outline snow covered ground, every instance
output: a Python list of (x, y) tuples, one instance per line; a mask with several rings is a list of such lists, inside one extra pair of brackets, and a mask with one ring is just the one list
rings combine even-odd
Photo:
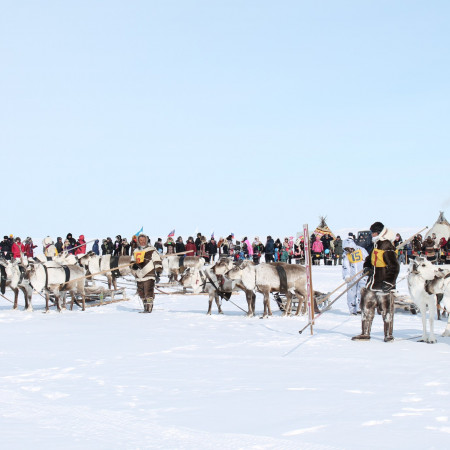
[[(402, 312), (395, 315), (394, 343), (384, 343), (381, 316), (375, 316), (372, 341), (354, 342), (349, 338), (360, 331), (360, 316), (348, 315), (345, 296), (317, 321), (314, 335), (297, 333), (307, 322), (306, 317), (282, 318), (273, 301), (274, 317), (269, 319), (247, 318), (232, 303), (224, 302), (225, 315), (206, 316), (207, 300), (205, 296), (158, 295), (153, 314), (139, 314), (139, 299), (81, 311), (43, 314), (43, 299), (34, 296), (35, 312), (12, 311), (9, 303), (0, 298), (0, 432), (2, 448), (90, 448), (279, 449), (444, 448), (450, 437), (450, 338), (439, 337), (445, 327), (445, 322), (436, 322), (438, 344), (430, 345), (406, 339), (421, 334), (420, 317)], [(314, 289), (329, 292), (341, 283), (340, 267), (313, 267)], [(234, 302), (244, 307), (244, 295), (232, 296)], [(262, 296), (257, 296), (257, 311), (262, 312)], [(403, 280), (398, 290), (405, 294), (408, 288)], [(401, 276), (407, 271), (403, 265)]]

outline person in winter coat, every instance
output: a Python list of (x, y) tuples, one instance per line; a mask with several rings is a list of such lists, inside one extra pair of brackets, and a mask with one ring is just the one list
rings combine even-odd
[(320, 265), (320, 261), (322, 254), (323, 250), (323, 244), (321, 241), (319, 236), (317, 236), (315, 242), (313, 242), (312, 246), (313, 260), (313, 264), (316, 265)]
[(250, 242), (247, 237), (244, 237), (242, 241), (242, 251), (243, 249), (245, 259), (249, 259), (253, 257), (253, 249)]
[(176, 241), (175, 246), (175, 253), (180, 253), (186, 251), (186, 247), (181, 236), (179, 236)]
[(61, 254), (63, 251), (63, 245), (62, 237), (57, 237), (57, 241), (55, 245), (56, 251), (57, 249), (57, 254)]
[(121, 235), (117, 235), (114, 244), (114, 253), (113, 251), (114, 256), (120, 256), (122, 253), (122, 240)]
[(34, 248), (37, 248), (37, 245), (34, 245), (31, 237), (27, 237), (27, 238), (24, 245), (25, 249), (24, 253), (27, 258), (33, 258), (34, 250)]
[(68, 239), (66, 239), (63, 244), (63, 252), (70, 254), (73, 254), (73, 250), (72, 252), (73, 247)]
[(102, 247), (101, 245), (102, 252), (102, 256), (105, 256), (108, 249), (107, 250), (107, 245), (108, 241), (105, 239), (103, 239), (102, 242)]
[[(69, 242), (70, 246), (70, 248), (74, 248), (76, 245), (76, 241), (73, 237), (71, 233), (68, 233), (66, 237), (66, 238)], [(75, 252), (73, 251), (69, 252), (72, 254)]]
[[(138, 246), (137, 240), (137, 236), (135, 235), (133, 235), (130, 244), (130, 248), (131, 256), (134, 252), (134, 251)], [(156, 248), (156, 245), (155, 246)]]
[[(398, 251), (397, 249), (397, 254), (399, 262), (399, 264), (403, 263), (404, 264), (406, 263), (404, 251), (403, 249), (399, 249)], [(403, 241), (400, 234), (398, 232), (393, 243), (396, 249)]]
[(208, 252), (210, 259), (211, 262), (214, 262), (217, 254), (217, 244), (214, 238), (211, 238), (208, 244)]
[(432, 237), (428, 236), (425, 240), (422, 245), (422, 250), (424, 253), (428, 261), (430, 261), (434, 263), (436, 261), (436, 257), (435, 242), (432, 238)]
[(75, 255), (82, 255), (86, 254), (86, 243), (84, 235), (80, 235), (78, 240), (76, 243), (76, 247), (79, 247), (75, 249)]
[(171, 254), (175, 253), (175, 242), (174, 242), (172, 237), (168, 237), (168, 238), (165, 244), (163, 245), (167, 248), (166, 253), (167, 254)]
[(218, 243), (219, 253), (219, 258), (223, 255), (228, 256), (229, 254), (229, 249), (228, 242), (226, 239), (220, 238)]
[(106, 255), (112, 255), (114, 251), (114, 245), (111, 238), (109, 237), (107, 237), (105, 245), (106, 251)]
[(265, 247), (264, 252), (265, 250), (265, 262), (267, 263), (272, 262), (274, 261), (275, 245), (274, 241), (270, 235), (267, 238)]
[(323, 245), (324, 250), (328, 249), (331, 250), (331, 242), (334, 240), (328, 232), (321, 237), (321, 241)]
[(53, 257), (57, 256), (58, 252), (55, 245), (54, 244), (53, 240), (48, 236), (43, 240), (43, 251), (44, 255), (49, 261), (53, 259)]
[(197, 248), (195, 244), (192, 236), (189, 236), (188, 240), (185, 246), (185, 251), (186, 251), (190, 252), (185, 255), (187, 256), (195, 256), (197, 251)]
[(289, 255), (288, 251), (286, 247), (282, 247), (280, 254), (280, 262), (282, 262), (287, 263), (289, 260)]
[[(344, 257), (342, 267), (342, 278), (346, 281), (348, 289), (355, 281), (354, 276), (359, 272), (363, 270), (364, 263), (368, 255), (367, 251), (362, 247), (357, 245), (353, 239), (346, 239), (343, 243)], [(347, 302), (350, 314), (355, 315), (360, 311), (361, 290), (365, 285), (367, 281), (367, 277), (365, 277), (347, 291)]]
[(202, 242), (202, 235), (201, 233), (197, 233), (197, 236), (195, 240), (195, 244), (197, 249), (197, 255), (199, 256), (203, 256), (200, 253), (200, 249)]
[(421, 234), (419, 234), (415, 236), (412, 241), (412, 253), (411, 258), (415, 259), (418, 255), (419, 257), (422, 251), (422, 241), (423, 239)]
[(122, 241), (122, 246), (121, 255), (124, 256), (128, 256), (130, 253), (130, 243), (128, 243), (127, 238), (123, 238)]
[(366, 286), (361, 293), (361, 306), (362, 334), (352, 337), (352, 340), (366, 340), (370, 339), (371, 328), (376, 309), (381, 312), (384, 324), (384, 342), (393, 341), (394, 298), (391, 291), (396, 288), (396, 282), (400, 268), (393, 242), (395, 235), (380, 222), (376, 222), (370, 227), (374, 248), (371, 253), (366, 259), (364, 263), (364, 271), (369, 277)]
[(134, 263), (131, 267), (131, 272), (135, 278), (137, 283), (137, 292), (144, 305), (144, 313), (151, 313), (153, 308), (155, 279), (161, 275), (163, 269), (161, 257), (155, 247), (149, 245), (149, 240), (147, 236), (141, 233), (138, 238), (138, 246), (135, 250), (131, 259)]
[(252, 242), (253, 256), (253, 261), (255, 264), (259, 264), (261, 255), (264, 251), (264, 246), (260, 241), (258, 236), (256, 236), (253, 243)]
[(293, 237), (287, 238), (289, 237), (285, 237), (284, 241), (282, 245), (282, 249), (287, 251), (288, 257), (288, 261), (290, 265), (292, 262), (293, 248), (294, 244), (293, 241)]
[(231, 256), (233, 256), (234, 252), (234, 248), (235, 248), (233, 241), (234, 236), (230, 234), (226, 239), (228, 246), (228, 254)]
[(274, 244), (274, 261), (277, 262), (279, 261), (282, 248), (282, 244), (279, 238), (277, 238)]
[(100, 254), (99, 247), (99, 241), (97, 238), (94, 242), (93, 246), (92, 247), (92, 252), (94, 252), (94, 254), (98, 255)]
[(334, 265), (338, 264), (342, 266), (343, 256), (343, 243), (340, 237), (341, 236), (337, 236), (333, 243), (334, 245)]
[(6, 260), (10, 260), (12, 256), (11, 249), (12, 245), (8, 237), (9, 236), (4, 236), (4, 238), (2, 242), (0, 244), (1, 252), (1, 256), (3, 256)]
[(450, 264), (450, 237), (449, 237), (445, 246), (444, 245), (445, 262), (446, 264)]
[(19, 260), (24, 253), (25, 251), (25, 247), (21, 241), (20, 237), (16, 237), (11, 249), (12, 255), (13, 260)]
[(158, 252), (158, 253), (163, 254), (163, 245), (162, 238), (158, 238), (154, 245)]
[(209, 260), (208, 245), (205, 235), (201, 237), (201, 242), (200, 246), (199, 255), (200, 256), (204, 258), (206, 262), (206, 264), (209, 264)]
[(445, 252), (445, 248), (447, 244), (447, 239), (444, 237), (442, 237), (439, 242), (438, 249), (438, 263), (441, 264), (445, 264), (446, 259)]

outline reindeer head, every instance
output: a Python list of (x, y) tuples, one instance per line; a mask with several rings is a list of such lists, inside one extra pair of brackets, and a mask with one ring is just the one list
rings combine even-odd
[(25, 277), (28, 279), (32, 287), (39, 293), (45, 286), (45, 273), (42, 267), (42, 263), (37, 263), (35, 264), (30, 264), (26, 269)]
[(231, 259), (229, 258), (222, 258), (217, 261), (217, 262), (211, 269), (212, 272), (216, 275), (224, 275), (233, 267), (233, 263)]
[(191, 287), (194, 291), (194, 293), (198, 293), (202, 290), (203, 286), (203, 281), (199, 270), (195, 269), (187, 268), (181, 277), (180, 282), (183, 287)]
[(242, 274), (243, 270), (247, 267), (246, 261), (241, 260), (233, 265), (224, 275), (231, 280), (239, 280), (242, 278)]
[(409, 271), (414, 274), (419, 275), (425, 280), (432, 280), (435, 278), (436, 274), (435, 266), (431, 262), (426, 259), (421, 257), (417, 257), (414, 261), (410, 263)]
[(89, 262), (93, 256), (98, 256), (92, 251), (90, 251), (84, 255), (80, 257), (79, 257), (77, 261), (80, 266), (88, 270)]

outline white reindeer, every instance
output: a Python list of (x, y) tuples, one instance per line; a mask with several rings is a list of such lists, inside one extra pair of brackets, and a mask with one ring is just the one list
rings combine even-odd
[[(436, 343), (436, 339), (434, 333), (434, 320), (437, 310), (437, 301), (436, 294), (440, 293), (444, 293), (444, 298), (441, 303), (448, 309), (450, 309), (450, 303), (449, 272), (439, 269), (426, 259), (418, 256), (416, 259), (410, 262), (408, 277), (408, 286), (411, 298), (420, 310), (422, 319), (423, 332), (422, 337), (418, 342)], [(449, 322), (443, 336), (450, 336), (450, 317)], [(430, 331), (427, 334), (427, 317), (425, 316), (428, 308), (428, 318)]]

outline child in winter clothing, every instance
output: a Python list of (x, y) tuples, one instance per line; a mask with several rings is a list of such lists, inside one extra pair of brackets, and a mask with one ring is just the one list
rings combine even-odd
[[(347, 283), (348, 288), (356, 280), (351, 278), (359, 272), (363, 270), (364, 261), (368, 255), (367, 251), (362, 247), (358, 246), (353, 239), (347, 239), (343, 241), (344, 258), (343, 256), (342, 277)], [(367, 281), (367, 277), (364, 277), (355, 285), (347, 291), (347, 302), (350, 314), (355, 315), (360, 311), (361, 290), (365, 285)]]
[(320, 260), (322, 253), (324, 249), (323, 247), (323, 243), (321, 242), (320, 237), (316, 237), (316, 239), (313, 243), (312, 245), (313, 259), (313, 264), (316, 265), (320, 265)]
[(285, 263), (288, 262), (289, 258), (289, 254), (286, 248), (283, 247), (280, 253), (280, 261)]

